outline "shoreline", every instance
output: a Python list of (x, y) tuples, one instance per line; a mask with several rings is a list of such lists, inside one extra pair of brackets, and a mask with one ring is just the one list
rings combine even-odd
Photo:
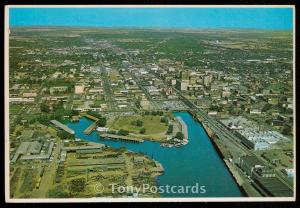
[(181, 126), (181, 130), (184, 135), (184, 139), (187, 140), (188, 140), (188, 131), (186, 123), (182, 120), (183, 119), (177, 116), (176, 118), (179, 122)]
[(246, 191), (240, 183), (239, 180), (232, 171), (232, 170), (227, 163), (224, 155), (222, 151), (218, 145), (215, 141), (215, 138), (213, 138), (213, 132), (210, 128), (203, 124), (201, 120), (195, 115), (195, 113), (188, 111), (187, 112), (191, 114), (194, 119), (201, 125), (208, 136), (213, 146), (226, 168), (237, 185), (239, 189), (240, 190), (242, 195), (241, 197), (252, 197), (248, 195)]

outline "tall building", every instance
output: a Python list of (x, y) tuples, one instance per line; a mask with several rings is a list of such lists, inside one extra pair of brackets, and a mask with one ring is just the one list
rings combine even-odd
[(182, 91), (186, 91), (189, 84), (189, 80), (177, 80), (176, 83), (176, 87), (177, 89)]

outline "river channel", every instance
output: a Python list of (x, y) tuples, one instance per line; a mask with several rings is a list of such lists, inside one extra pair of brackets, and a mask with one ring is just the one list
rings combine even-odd
[(177, 187), (184, 186), (198, 186), (198, 193), (190, 191), (187, 193), (162, 193), (161, 197), (241, 197), (242, 193), (215, 149), (201, 124), (197, 121), (187, 112), (175, 112), (174, 116), (179, 117), (186, 123), (188, 130), (188, 138), (189, 142), (186, 146), (169, 148), (160, 146), (159, 142), (146, 141), (142, 143), (133, 143), (109, 140), (102, 140), (94, 130), (90, 135), (86, 135), (82, 132), (92, 123), (92, 121), (84, 117), (80, 119), (80, 121), (76, 123), (70, 122), (66, 124), (75, 131), (76, 137), (92, 142), (102, 143), (116, 148), (125, 147), (129, 150), (135, 152), (141, 152), (151, 157), (161, 163), (165, 169), (164, 174), (158, 177), (157, 180), (158, 186), (173, 186)]

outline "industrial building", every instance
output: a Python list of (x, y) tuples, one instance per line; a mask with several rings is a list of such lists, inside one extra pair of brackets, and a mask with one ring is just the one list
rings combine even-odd
[(105, 145), (103, 144), (98, 144), (87, 146), (85, 145), (79, 146), (65, 147), (62, 143), (61, 148), (62, 151), (72, 152), (76, 152), (78, 150), (84, 150), (101, 149), (105, 147)]
[(278, 141), (283, 140), (287, 140), (287, 138), (278, 132), (274, 131), (263, 131), (253, 122), (252, 122), (241, 116), (237, 116), (239, 117), (229, 118), (231, 119), (221, 120), (221, 121), (228, 129), (233, 130), (236, 136), (240, 139), (242, 143), (250, 149), (259, 150), (265, 150), (271, 148), (271, 145), (276, 144)]
[(70, 152), (76, 152), (78, 154), (87, 154), (98, 153), (102, 151), (102, 149), (106, 146), (103, 144), (85, 145), (75, 146), (64, 146), (64, 143), (62, 143), (60, 147), (60, 162), (64, 162), (66, 161), (67, 153)]
[(286, 197), (294, 195), (292, 189), (282, 182), (276, 175), (274, 169), (270, 169), (272, 168), (266, 166), (261, 162), (254, 156), (250, 156), (248, 155), (240, 158), (240, 168), (253, 180), (252, 184), (263, 196), (276, 197)]
[(49, 159), (52, 153), (54, 145), (54, 142), (50, 142), (46, 153), (41, 153), (42, 145), (42, 144), (37, 141), (33, 141), (35, 142), (22, 142), (11, 161), (12, 163), (16, 162), (19, 158), (22, 160), (42, 160)]

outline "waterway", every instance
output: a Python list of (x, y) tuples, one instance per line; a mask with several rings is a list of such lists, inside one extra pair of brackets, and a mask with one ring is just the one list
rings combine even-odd
[[(168, 148), (160, 146), (159, 142), (146, 141), (142, 143), (130, 143), (126, 142), (100, 139), (95, 130), (90, 135), (86, 135), (82, 132), (93, 122), (85, 117), (76, 123), (67, 122), (67, 126), (74, 130), (76, 137), (93, 142), (102, 143), (116, 148), (125, 147), (129, 150), (135, 152), (141, 152), (151, 157), (159, 162), (163, 165), (165, 171), (163, 175), (159, 176), (157, 180), (159, 186), (164, 186), (165, 191), (167, 185), (176, 187), (185, 186), (195, 186), (198, 182), (198, 186), (204, 186), (196, 193), (192, 193), (192, 191), (188, 191), (188, 193), (162, 193), (161, 197), (241, 197), (242, 195), (236, 183), (212, 144), (208, 136), (202, 126), (187, 112), (175, 112), (173, 116), (179, 116), (186, 124), (188, 128), (188, 136), (189, 142), (186, 146)], [(174, 190), (179, 190), (175, 188)]]

